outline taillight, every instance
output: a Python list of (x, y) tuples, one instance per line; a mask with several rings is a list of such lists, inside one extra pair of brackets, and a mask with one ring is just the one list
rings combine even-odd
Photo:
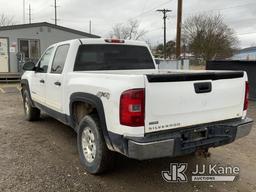
[(128, 126), (135, 127), (144, 126), (145, 103), (145, 90), (143, 89), (130, 89), (132, 90), (128, 90), (122, 93), (120, 100), (120, 124)]
[(105, 42), (110, 43), (125, 43), (125, 40), (115, 39), (105, 39)]
[(248, 81), (246, 81), (245, 86), (245, 93), (244, 106), (244, 110), (245, 112), (248, 108), (249, 100), (248, 102), (249, 98), (249, 85)]

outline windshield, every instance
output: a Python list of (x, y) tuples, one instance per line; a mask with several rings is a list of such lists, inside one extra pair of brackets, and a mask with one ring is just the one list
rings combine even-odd
[(155, 69), (154, 63), (149, 51), (147, 47), (140, 46), (122, 45), (115, 45), (111, 44), (111, 45), (100, 44), (98, 45), (81, 45), (79, 48), (74, 68), (74, 71), (84, 71), (107, 70), (125, 70), (146, 69)]

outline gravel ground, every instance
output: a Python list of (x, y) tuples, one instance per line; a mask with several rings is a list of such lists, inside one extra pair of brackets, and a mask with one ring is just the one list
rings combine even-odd
[[(24, 121), (23, 110), (20, 94), (11, 92), (3, 94), (0, 89), (0, 191), (107, 191), (115, 192), (120, 191), (164, 191), (173, 192), (179, 191), (212, 192), (239, 191), (243, 192), (250, 191), (256, 191), (256, 154), (255, 150), (256, 142), (255, 138), (256, 132), (255, 127), (249, 136), (232, 144), (211, 150), (212, 158), (205, 159), (201, 157), (190, 156), (175, 158), (168, 158), (141, 162), (124, 158), (119, 158), (113, 171), (100, 176), (93, 176), (86, 173), (83, 169), (79, 162), (78, 153), (76, 146), (76, 133), (70, 128), (62, 124), (46, 115), (42, 115), (42, 120), (33, 123)], [(240, 177), (234, 182), (190, 182), (182, 184), (168, 183), (163, 180), (161, 176), (161, 171), (165, 170), (169, 170), (169, 163), (174, 163), (185, 162), (189, 163), (189, 169), (194, 170), (195, 164), (216, 164), (238, 166), (240, 167)], [(250, 105), (249, 116), (256, 119), (256, 108), (255, 103), (251, 102)]]

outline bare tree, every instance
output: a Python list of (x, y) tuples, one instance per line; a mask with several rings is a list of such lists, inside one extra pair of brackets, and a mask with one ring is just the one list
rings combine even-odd
[[(176, 46), (176, 42), (171, 40), (172, 41), (168, 41), (166, 45), (166, 49), (168, 58), (173, 58), (175, 56)], [(159, 57), (163, 57), (164, 55), (164, 46), (163, 44), (159, 44), (156, 48), (156, 51)]]
[(140, 29), (140, 25), (138, 21), (136, 20), (129, 20), (128, 23), (124, 24), (120, 23), (115, 25), (110, 33), (110, 37), (113, 38), (113, 37), (121, 39), (125, 39), (132, 40), (130, 39), (137, 40), (142, 39), (147, 32), (146, 30), (142, 29)]
[(14, 17), (9, 17), (3, 14), (1, 14), (0, 17), (0, 26), (4, 26), (13, 25), (16, 23), (13, 18)]
[(189, 18), (184, 22), (183, 29), (183, 38), (184, 44), (186, 44), (191, 52), (198, 58), (203, 58), (204, 60), (208, 60), (216, 58), (216, 57), (221, 58), (226, 58), (231, 56), (238, 43), (237, 37), (235, 35), (233, 31), (229, 26), (224, 23), (221, 15), (204, 15), (198, 14), (200, 15), (193, 16)]

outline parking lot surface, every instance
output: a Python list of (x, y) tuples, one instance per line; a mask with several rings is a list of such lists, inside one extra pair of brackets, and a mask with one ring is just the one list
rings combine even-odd
[[(37, 122), (28, 122), (24, 120), (23, 113), (22, 99), (18, 91), (10, 90), (12, 91), (0, 91), (0, 191), (89, 191), (109, 191), (113, 192), (126, 191), (140, 191), (175, 192), (179, 191), (210, 192), (227, 192), (225, 191), (239, 192), (256, 191), (256, 152), (255, 148), (256, 144), (256, 129), (255, 125), (250, 135), (229, 145), (211, 150), (211, 157), (207, 159), (200, 157), (190, 156), (174, 158), (168, 158), (145, 161), (137, 161), (125, 158), (118, 158), (114, 170), (100, 176), (93, 176), (86, 173), (80, 164), (76, 144), (76, 133), (70, 128), (62, 124), (46, 115), (43, 115), (41, 120)], [(162, 171), (170, 169), (170, 163), (189, 163), (188, 173), (194, 170), (195, 165), (212, 164), (240, 166), (240, 174), (235, 182), (189, 182), (180, 184), (174, 183), (168, 183), (164, 181), (161, 175)], [(256, 109), (255, 102), (250, 102), (249, 116), (256, 119)]]

